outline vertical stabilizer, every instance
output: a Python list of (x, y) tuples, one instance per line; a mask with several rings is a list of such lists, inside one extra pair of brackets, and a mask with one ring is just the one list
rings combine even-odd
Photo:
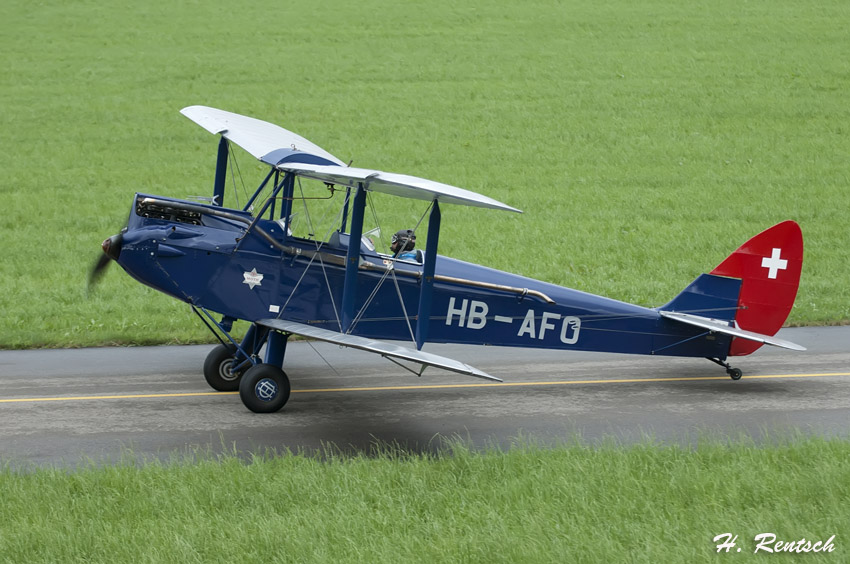
[[(741, 279), (742, 283), (738, 301), (738, 310), (735, 320), (741, 329), (772, 336), (781, 328), (793, 306), (800, 279), (803, 257), (803, 242), (801, 229), (797, 223), (789, 220), (778, 224), (756, 235), (741, 246), (712, 271), (712, 275), (724, 276)], [(758, 349), (762, 343), (735, 338), (730, 347), (729, 356), (747, 355)]]

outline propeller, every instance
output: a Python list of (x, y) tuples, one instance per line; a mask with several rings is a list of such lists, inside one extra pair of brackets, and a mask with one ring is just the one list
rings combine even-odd
[(126, 228), (119, 233), (104, 240), (101, 245), (103, 253), (96, 261), (89, 274), (88, 289), (91, 290), (93, 286), (97, 284), (112, 260), (117, 261), (120, 254), (123, 241), (123, 234), (126, 230)]

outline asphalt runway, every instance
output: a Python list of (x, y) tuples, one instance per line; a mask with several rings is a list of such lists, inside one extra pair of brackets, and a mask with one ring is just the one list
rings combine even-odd
[(578, 438), (591, 442), (610, 439), (628, 443), (651, 437), (662, 442), (692, 443), (705, 437), (752, 438), (757, 441), (796, 433), (850, 437), (850, 327), (784, 329), (779, 336), (806, 346), (810, 350), (798, 353), (765, 346), (752, 356), (730, 360), (745, 372), (742, 381), (732, 381), (721, 368), (705, 360), (449, 345), (427, 345), (424, 350), (461, 360), (506, 380), (501, 385), (429, 368), (420, 378), (375, 355), (322, 343), (292, 342), (288, 348), (285, 368), (294, 388), (288, 404), (279, 413), (259, 415), (246, 410), (237, 394), (212, 392), (202, 377), (202, 365), (210, 346), (118, 348), (66, 350), (0, 351), (0, 464), (64, 466), (112, 462), (125, 458), (146, 460), (234, 452), (244, 456), (269, 450), (371, 452), (377, 445), (389, 443), (417, 451), (440, 449), (446, 438), (462, 438), (477, 447), (508, 446), (521, 439), (551, 444)]

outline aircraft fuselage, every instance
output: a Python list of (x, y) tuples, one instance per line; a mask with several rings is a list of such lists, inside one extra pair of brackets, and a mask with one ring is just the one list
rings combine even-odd
[[(136, 195), (118, 261), (134, 279), (194, 306), (252, 322), (263, 319), (279, 318), (341, 332), (340, 315), (349, 235), (336, 233), (324, 242), (291, 237), (282, 222), (254, 218), (247, 212), (152, 196)], [(731, 338), (664, 319), (657, 311), (443, 256), (437, 256), (427, 341), (626, 353), (725, 358)], [(347, 333), (379, 340), (412, 340), (424, 266), (414, 261), (395, 260), (362, 244), (355, 296), (355, 318)]]

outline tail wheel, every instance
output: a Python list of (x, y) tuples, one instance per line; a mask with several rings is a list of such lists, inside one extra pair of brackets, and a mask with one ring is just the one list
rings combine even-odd
[(219, 344), (208, 355), (205, 361), (203, 370), (206, 381), (212, 388), (218, 391), (235, 391), (239, 389), (241, 374), (232, 370), (235, 361), (236, 347), (232, 344)]
[(289, 379), (282, 369), (270, 364), (258, 364), (248, 369), (243, 376), (239, 385), (240, 397), (247, 408), (256, 413), (271, 413), (280, 410), (288, 401), (291, 391)]
[(731, 378), (732, 380), (736, 381), (741, 379), (743, 374), (742, 370), (738, 368), (733, 367), (728, 363), (716, 358), (706, 357), (708, 360), (725, 368), (727, 373)]

